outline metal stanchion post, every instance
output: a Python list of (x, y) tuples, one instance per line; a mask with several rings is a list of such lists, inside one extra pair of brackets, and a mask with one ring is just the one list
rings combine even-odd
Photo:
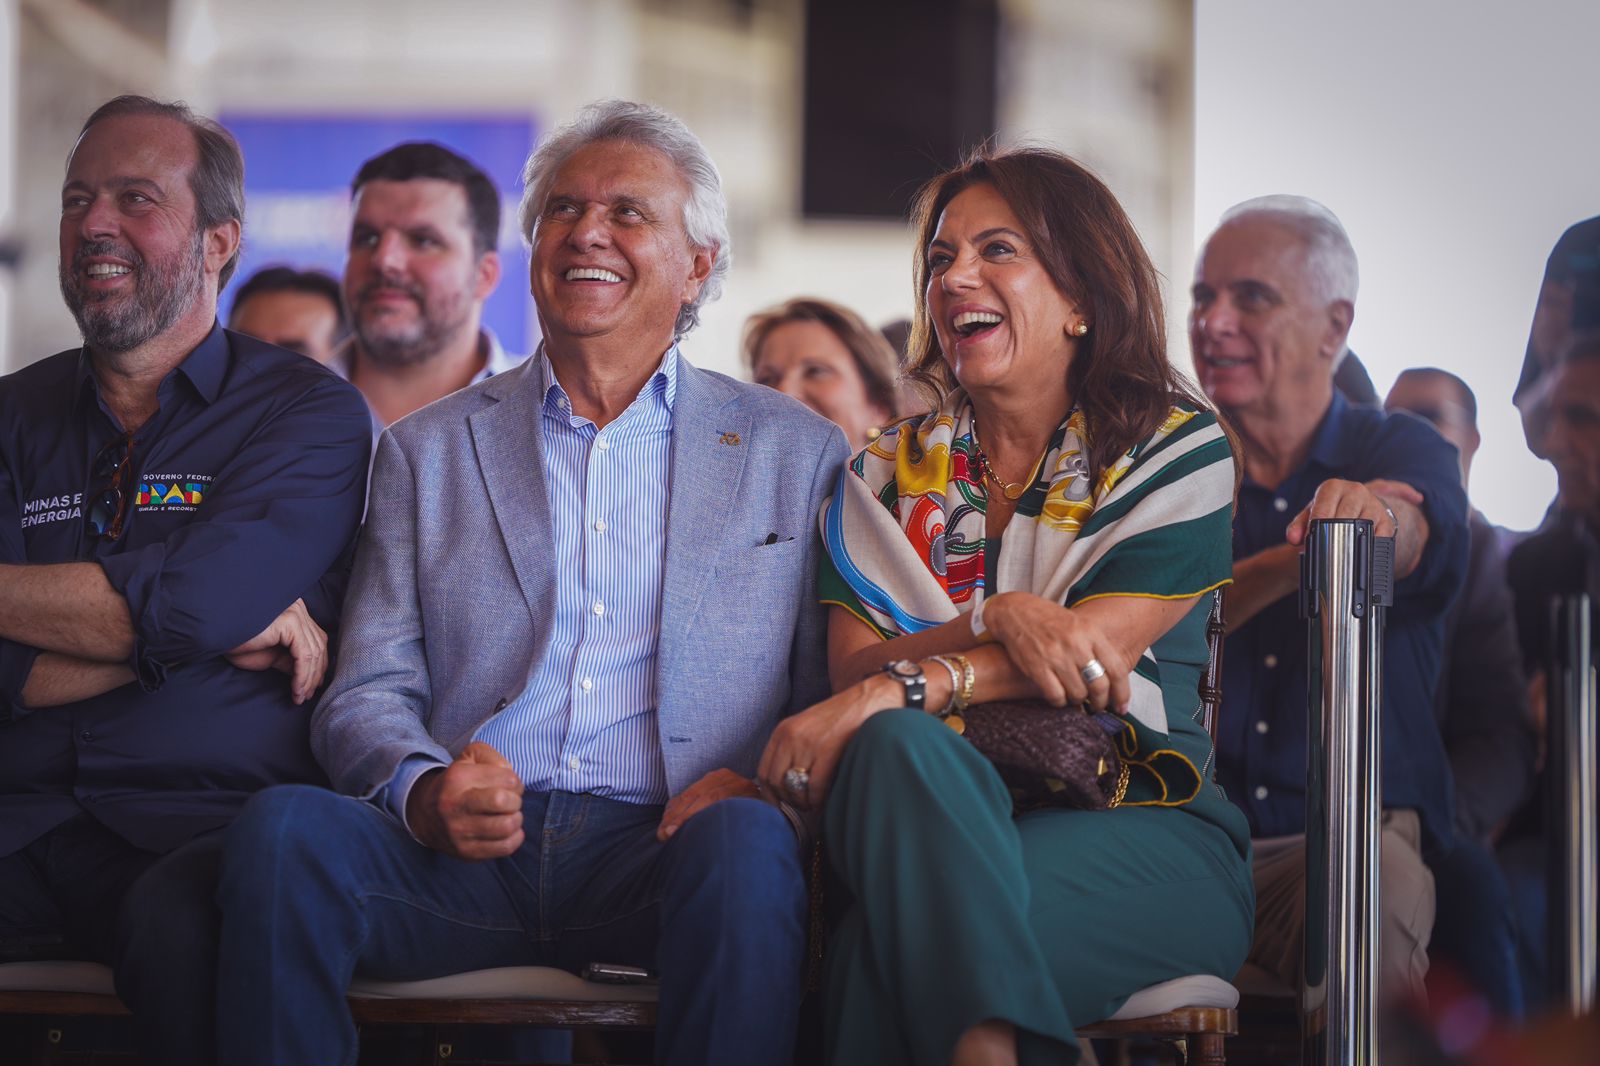
[(1597, 955), (1597, 860), (1596, 703), (1596, 685), (1589, 596), (1579, 593), (1556, 598), (1552, 604), (1552, 658), (1548, 666), (1548, 754), (1545, 774), (1547, 803), (1550, 901), (1548, 916), (1551, 993), (1555, 1001), (1576, 1017), (1586, 1014), (1595, 1007)]
[(1384, 607), (1392, 603), (1393, 540), (1375, 537), (1367, 520), (1318, 520), (1310, 523), (1302, 565), (1301, 608), (1308, 622), (1308, 725), (1305, 946), (1301, 999), (1304, 1062), (1318, 1066), (1366, 1066), (1377, 1061), (1376, 1001), (1379, 952), (1380, 713)]

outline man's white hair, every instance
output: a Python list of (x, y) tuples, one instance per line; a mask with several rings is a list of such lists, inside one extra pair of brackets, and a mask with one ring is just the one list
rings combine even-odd
[(700, 141), (678, 117), (650, 105), (616, 99), (595, 102), (584, 107), (573, 120), (545, 137), (529, 158), (522, 173), (525, 189), (519, 213), (522, 234), (530, 246), (555, 176), (569, 158), (588, 145), (605, 141), (620, 141), (657, 150), (668, 157), (689, 186), (690, 194), (683, 209), (683, 224), (690, 244), (700, 250), (714, 251), (713, 268), (694, 301), (682, 305), (675, 325), (675, 336), (683, 336), (698, 324), (700, 306), (720, 296), (731, 258), (726, 203), (718, 170)]
[(1319, 295), (1326, 301), (1347, 300), (1353, 305), (1356, 299), (1359, 279), (1357, 258), (1347, 233), (1336, 215), (1320, 202), (1299, 195), (1277, 194), (1254, 198), (1235, 205), (1224, 213), (1218, 227), (1246, 219), (1262, 219), (1288, 228), (1302, 238), (1308, 250), (1307, 271)]

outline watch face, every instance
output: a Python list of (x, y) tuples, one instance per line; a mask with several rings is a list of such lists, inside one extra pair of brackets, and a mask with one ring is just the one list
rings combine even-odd
[(902, 659), (889, 662), (885, 666), (884, 670), (897, 678), (909, 680), (922, 676), (923, 672), (919, 665), (911, 660)]

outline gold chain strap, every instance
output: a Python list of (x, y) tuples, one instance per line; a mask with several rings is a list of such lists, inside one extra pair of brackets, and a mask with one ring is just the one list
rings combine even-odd
[(1108, 804), (1108, 809), (1117, 807), (1124, 801), (1131, 775), (1128, 764), (1124, 762), (1120, 765), (1116, 789)]

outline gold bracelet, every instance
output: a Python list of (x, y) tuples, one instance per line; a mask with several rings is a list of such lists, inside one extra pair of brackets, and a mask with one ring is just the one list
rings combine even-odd
[(951, 654), (948, 658), (961, 669), (960, 693), (952, 695), (952, 710), (958, 713), (964, 711), (969, 707), (975, 691), (976, 675), (973, 665), (966, 656), (959, 654)]

